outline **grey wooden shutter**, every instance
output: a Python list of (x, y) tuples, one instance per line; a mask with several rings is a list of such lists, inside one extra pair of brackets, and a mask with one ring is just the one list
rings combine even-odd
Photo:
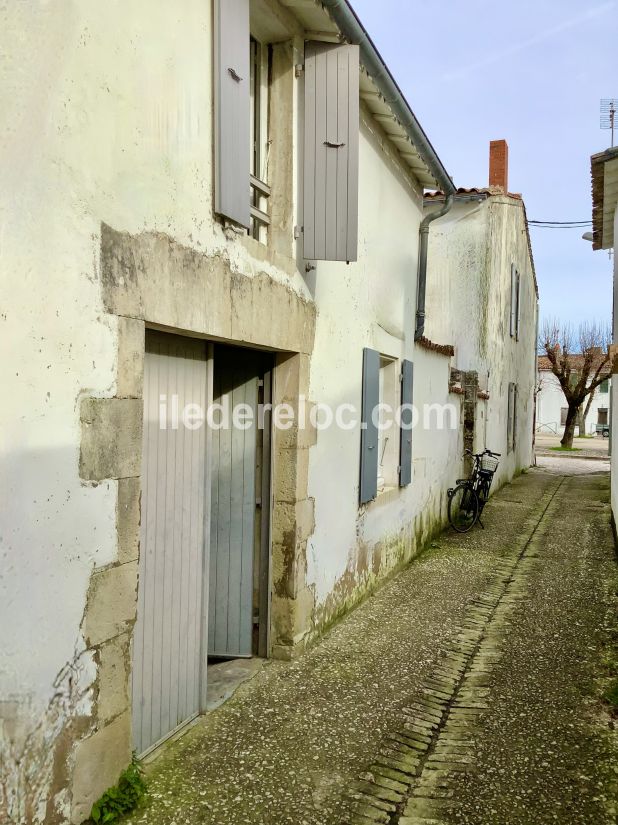
[(511, 266), (511, 285), (510, 308), (510, 334), (513, 338), (516, 334), (517, 308), (517, 272), (513, 263)]
[(513, 436), (511, 440), (511, 449), (514, 450), (517, 446), (517, 384), (513, 384)]
[[(412, 478), (412, 432), (409, 428), (412, 422), (412, 409), (402, 409), (401, 415), (399, 483), (400, 487), (410, 485)], [(402, 406), (413, 404), (413, 363), (405, 359), (402, 364), (401, 401)]]
[(216, 153), (215, 200), (215, 211), (248, 229), (250, 224), (250, 64), (249, 0), (215, 0), (215, 145)]
[(359, 498), (361, 504), (373, 500), (377, 494), (378, 458), (378, 426), (373, 420), (373, 411), (379, 403), (379, 387), (380, 357), (378, 352), (366, 347), (363, 352), (363, 367), (361, 425), (360, 493)]
[(507, 418), (507, 452), (511, 452), (513, 448), (514, 416), (514, 383), (508, 383), (508, 395)]
[(305, 113), (304, 170), (304, 258), (315, 260), (357, 261), (358, 209), (359, 77), (359, 46), (307, 41), (305, 48)]
[(521, 322), (521, 276), (518, 269), (517, 271), (517, 317), (515, 320), (515, 336), (519, 342), (519, 326)]

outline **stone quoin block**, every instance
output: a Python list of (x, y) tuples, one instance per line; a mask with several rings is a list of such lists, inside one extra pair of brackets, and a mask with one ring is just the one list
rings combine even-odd
[(107, 640), (128, 632), (135, 621), (137, 597), (137, 561), (93, 572), (90, 583), (82, 628), (87, 647), (94, 647)]
[(136, 477), (140, 475), (143, 414), (143, 401), (139, 399), (84, 397), (80, 409), (81, 428), (80, 477), (85, 480), (96, 481), (112, 478)]

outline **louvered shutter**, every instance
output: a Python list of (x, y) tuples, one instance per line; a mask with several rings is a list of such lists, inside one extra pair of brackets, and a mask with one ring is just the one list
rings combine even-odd
[(361, 433), (360, 488), (360, 504), (373, 500), (377, 494), (378, 458), (378, 427), (373, 421), (373, 411), (379, 403), (379, 387), (380, 357), (378, 352), (371, 349), (365, 348), (363, 354), (362, 406), (361, 415), (362, 426)]
[(304, 258), (312, 260), (357, 261), (358, 211), (359, 76), (359, 47), (354, 45), (342, 45), (319, 42), (307, 42), (305, 46), (305, 75), (304, 206), (303, 213), (304, 235)]
[(216, 158), (215, 211), (248, 229), (250, 223), (250, 52), (249, 0), (215, 0), (215, 140)]
[(512, 263), (511, 268), (511, 285), (510, 308), (510, 334), (513, 338), (516, 334), (517, 308), (517, 272), (515, 267)]
[(402, 410), (401, 415), (399, 485), (403, 487), (409, 485), (412, 480), (412, 431), (410, 427), (413, 418), (411, 406), (406, 408), (406, 405), (413, 405), (413, 363), (408, 360), (404, 360), (402, 366), (401, 397)]

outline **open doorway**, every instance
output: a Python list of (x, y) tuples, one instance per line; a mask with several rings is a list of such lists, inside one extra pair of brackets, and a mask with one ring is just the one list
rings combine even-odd
[(268, 656), (269, 645), (270, 585), (270, 409), (273, 360), (269, 353), (232, 346), (215, 345), (213, 364), (213, 427), (211, 439), (211, 492), (208, 633), (208, 664), (221, 660)]

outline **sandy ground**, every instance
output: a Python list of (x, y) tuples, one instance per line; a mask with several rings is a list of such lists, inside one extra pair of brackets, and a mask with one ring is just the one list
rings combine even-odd
[[(578, 438), (574, 438), (573, 443), (574, 451), (571, 455), (587, 456), (597, 458), (607, 457), (609, 448), (609, 438), (597, 437)], [(537, 453), (544, 454), (548, 452), (553, 452), (550, 448), (560, 447), (560, 436), (557, 436), (537, 433), (535, 437), (535, 445)]]

